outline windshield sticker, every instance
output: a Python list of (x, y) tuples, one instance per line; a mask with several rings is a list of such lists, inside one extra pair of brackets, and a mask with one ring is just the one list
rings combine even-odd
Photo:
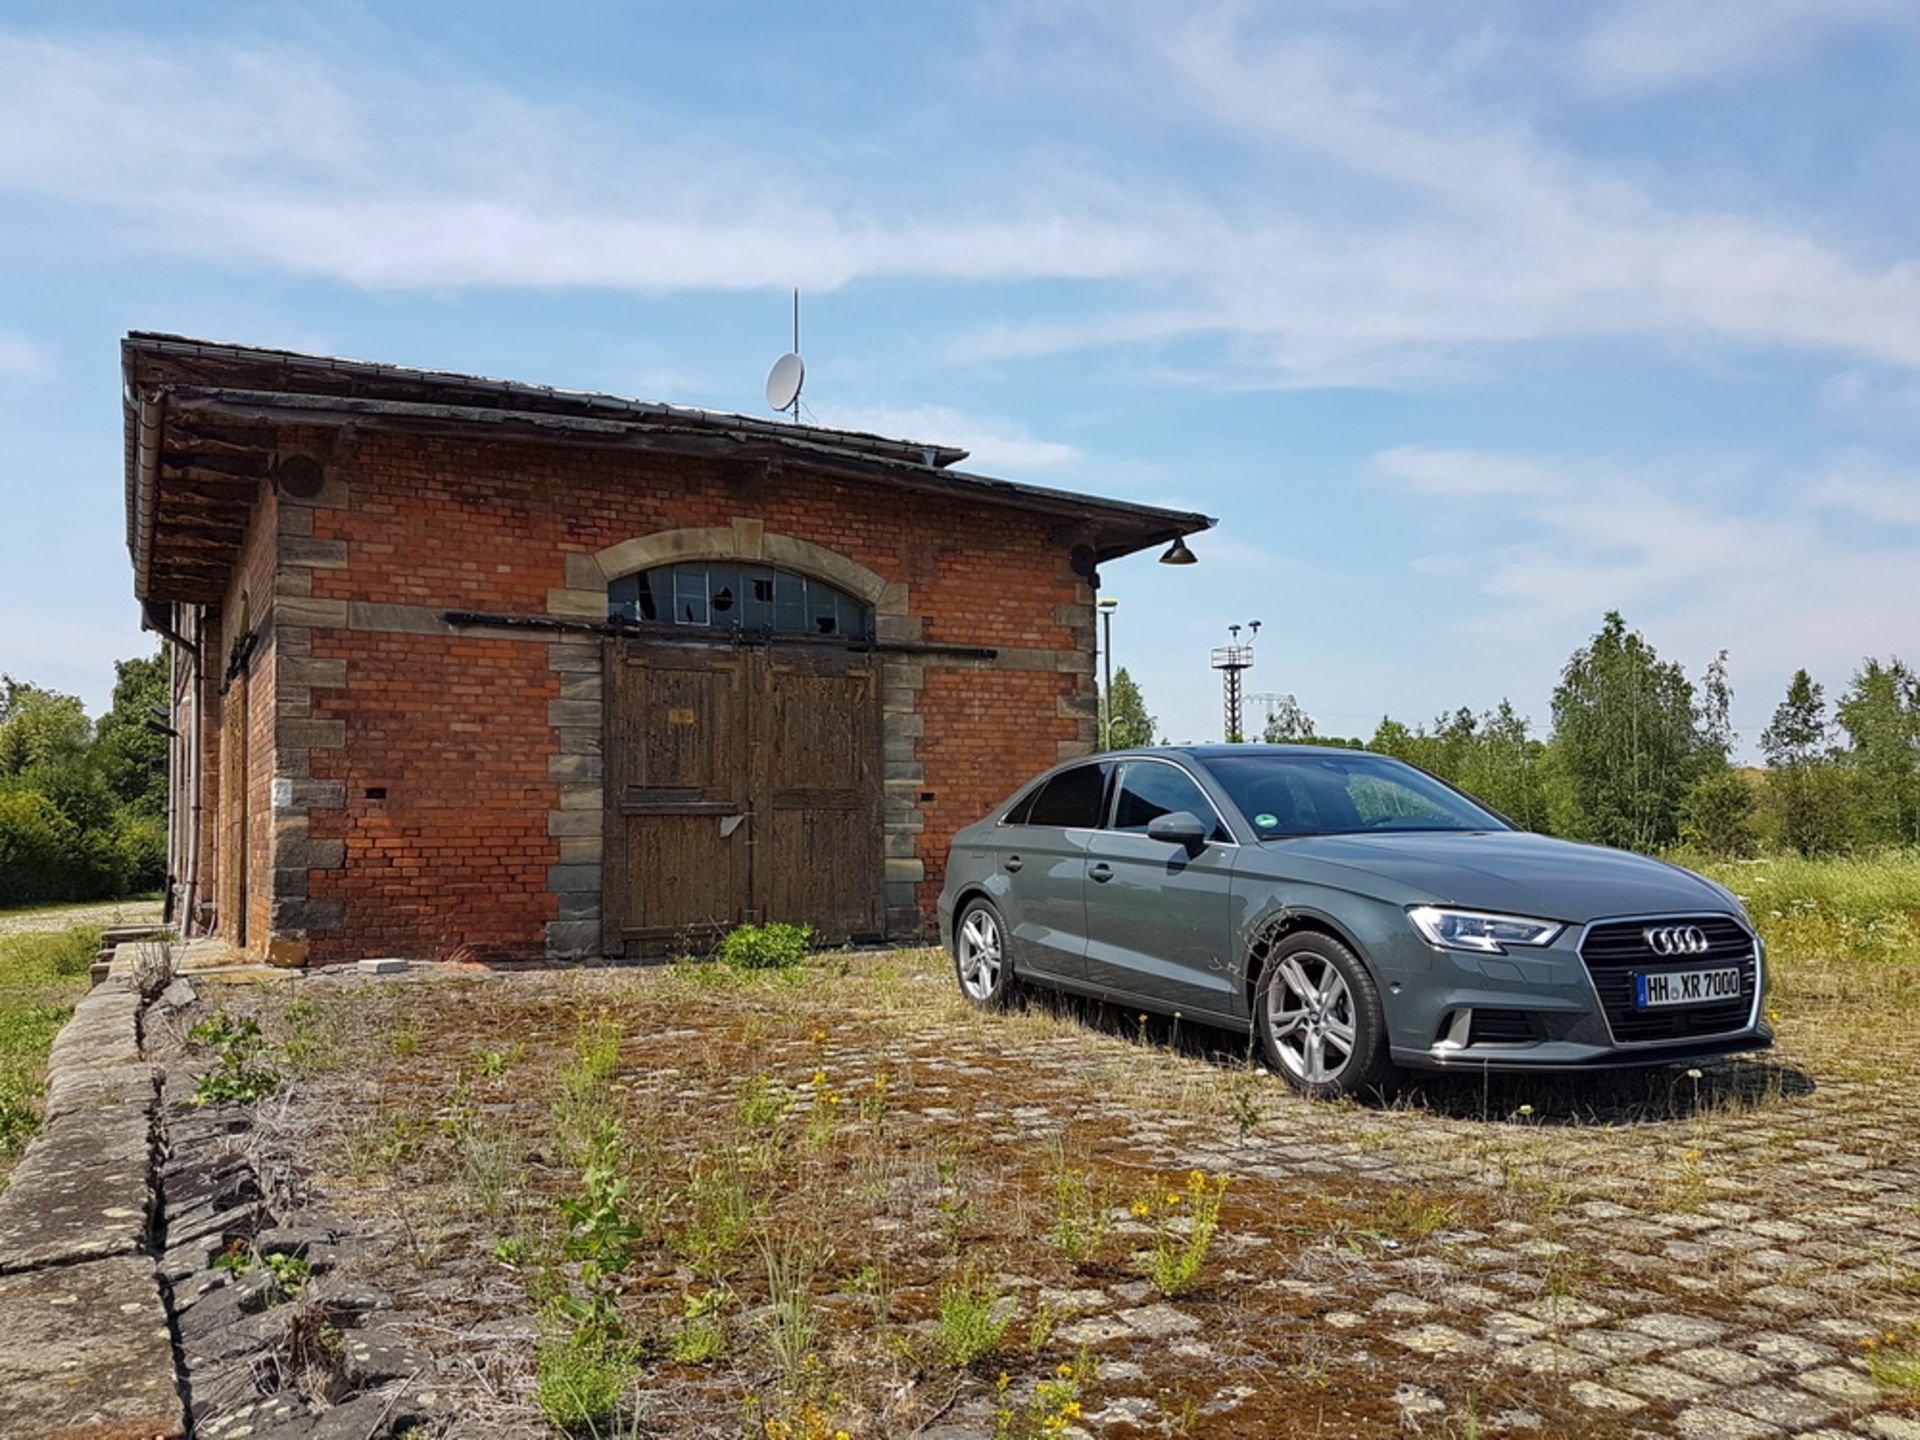
[(1258, 826), (1265, 828), (1277, 826), (1279, 818), (1273, 814), (1264, 812), (1254, 816), (1254, 823)]

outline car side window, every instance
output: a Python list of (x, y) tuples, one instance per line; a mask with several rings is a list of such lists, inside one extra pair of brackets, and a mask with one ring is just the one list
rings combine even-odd
[(1042, 787), (1037, 786), (1029, 789), (1016, 800), (1003, 817), (1003, 823), (1011, 825), (1023, 825), (1028, 823), (1028, 816), (1034, 801)]
[(1067, 828), (1095, 828), (1100, 824), (1108, 774), (1113, 767), (1105, 762), (1073, 767), (1054, 776), (1036, 793), (1024, 821), (1027, 825)]
[(1230, 838), (1223, 832), (1211, 803), (1191, 776), (1173, 764), (1138, 761), (1125, 764), (1116, 791), (1111, 830), (1143, 834), (1155, 817), (1185, 810), (1212, 827), (1211, 838), (1216, 841)]

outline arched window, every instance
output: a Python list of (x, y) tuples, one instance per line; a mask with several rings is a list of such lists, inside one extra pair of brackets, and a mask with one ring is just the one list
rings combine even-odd
[(836, 636), (871, 641), (875, 632), (871, 606), (823, 581), (773, 567), (722, 561), (704, 561), (667, 565), (615, 579), (608, 586), (609, 618), (761, 634)]

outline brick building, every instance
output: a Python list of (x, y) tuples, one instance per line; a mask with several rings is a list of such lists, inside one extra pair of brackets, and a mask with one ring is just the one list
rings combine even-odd
[(493, 959), (674, 952), (745, 918), (806, 921), (825, 938), (910, 938), (927, 934), (949, 836), (1027, 775), (1094, 742), (1093, 586), (1098, 564), (1205, 528), (1206, 517), (962, 474), (958, 449), (513, 383), (137, 333), (124, 342), (129, 550), (145, 622), (169, 641), (175, 677), (171, 900), (182, 923), (285, 965), (382, 954)]

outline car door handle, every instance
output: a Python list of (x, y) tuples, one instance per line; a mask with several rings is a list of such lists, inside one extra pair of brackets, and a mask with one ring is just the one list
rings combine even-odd
[(1091, 879), (1098, 883), (1104, 883), (1110, 880), (1114, 874), (1112, 867), (1104, 862), (1093, 864), (1088, 873)]
[(1022, 868), (1023, 862), (1019, 855), (1008, 855), (1003, 862), (1003, 868), (1010, 872), (1016, 872)]

